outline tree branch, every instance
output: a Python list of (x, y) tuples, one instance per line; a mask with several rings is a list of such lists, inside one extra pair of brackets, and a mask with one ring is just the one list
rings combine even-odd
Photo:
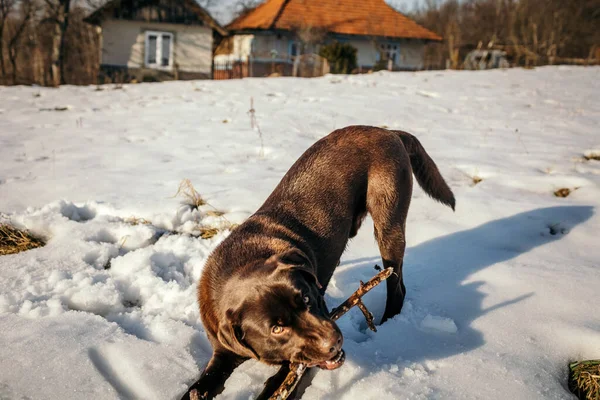
[[(349, 311), (353, 306), (358, 306), (361, 310), (367, 321), (368, 326), (374, 331), (377, 331), (373, 324), (373, 316), (362, 302), (362, 297), (372, 289), (387, 279), (393, 272), (393, 268), (387, 268), (379, 273), (365, 284), (361, 280), (359, 289), (355, 292), (345, 301), (339, 306), (332, 310), (329, 317), (334, 321), (338, 319)], [(306, 364), (295, 363), (291, 363), (289, 372), (280, 387), (270, 396), (264, 391), (259, 396), (259, 398), (269, 398), (269, 400), (284, 400), (288, 398), (295, 389), (307, 368)]]

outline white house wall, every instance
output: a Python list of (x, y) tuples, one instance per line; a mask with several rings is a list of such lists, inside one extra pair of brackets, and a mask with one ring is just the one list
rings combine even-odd
[(289, 58), (289, 45), (292, 38), (281, 35), (271, 34), (266, 35), (255, 35), (252, 45), (252, 51), (253, 57), (260, 59), (268, 59), (272, 58), (272, 50), (277, 51), (277, 59), (285, 59)]
[[(403, 69), (419, 69), (423, 68), (423, 57), (424, 45), (422, 41), (408, 40), (388, 41), (378, 40), (377, 43), (386, 43), (396, 44), (399, 50), (399, 54), (396, 59), (395, 67)], [(379, 53), (374, 40), (368, 39), (357, 39), (354, 38), (342, 41), (353, 46), (357, 49), (357, 64), (361, 67), (369, 68), (375, 65), (379, 59)]]
[[(390, 43), (398, 45), (399, 54), (396, 58), (395, 68), (408, 69), (423, 69), (423, 60), (424, 42), (416, 40), (390, 40), (372, 39), (363, 37), (337, 38), (340, 42), (349, 44), (357, 49), (357, 63), (360, 68), (372, 68), (379, 59), (379, 52), (377, 48), (377, 43)], [(268, 33), (250, 35), (234, 35), (232, 54), (216, 56), (215, 61), (231, 59), (244, 60), (251, 54), (256, 61), (266, 61), (272, 59), (272, 50), (277, 50), (276, 60), (288, 60), (290, 56), (289, 51), (291, 42), (295, 40), (292, 35)]]
[(136, 21), (118, 20), (107, 20), (102, 23), (103, 42), (102, 51), (102, 65), (125, 66), (129, 68), (144, 68), (145, 31), (149, 30), (167, 32), (174, 34), (174, 63), (180, 71), (210, 74), (212, 66), (212, 47), (213, 43), (212, 28), (201, 26), (158, 23), (149, 23)]
[(232, 61), (237, 61), (239, 60), (246, 61), (251, 54), (252, 50), (252, 44), (255, 39), (255, 35), (236, 35), (232, 37), (232, 52), (229, 54), (222, 54), (214, 56), (215, 62)]
[(359, 67), (364, 67), (369, 68), (373, 66), (377, 61), (378, 52), (375, 47), (373, 41), (366, 39), (360, 38), (354, 38), (347, 40), (342, 40), (343, 43), (346, 43), (351, 45), (357, 49), (357, 63)]
[(422, 69), (424, 66), (423, 55), (424, 57), (424, 43), (420, 41), (400, 41), (400, 59), (399, 66), (403, 68), (412, 69)]

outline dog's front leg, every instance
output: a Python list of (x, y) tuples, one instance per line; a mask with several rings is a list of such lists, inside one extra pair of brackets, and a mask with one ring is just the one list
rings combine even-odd
[(228, 351), (216, 351), (213, 355), (207, 366), (201, 375), (198, 381), (193, 384), (183, 396), (180, 400), (190, 400), (190, 392), (196, 389), (199, 399), (204, 400), (212, 399), (223, 391), (225, 382), (236, 368), (247, 359)]
[[(290, 371), (289, 364), (285, 364), (280, 367), (277, 373), (267, 380), (262, 391), (255, 400), (269, 400), (284, 382)], [(317, 372), (316, 368), (307, 368), (307, 369), (300, 379), (296, 387), (293, 391), (287, 398), (289, 400), (295, 400), (301, 398)]]
[(283, 364), (280, 368), (276, 374), (271, 377), (266, 381), (262, 392), (258, 396), (255, 400), (266, 400), (270, 399), (274, 392), (278, 389), (285, 379), (290, 371), (289, 364)]

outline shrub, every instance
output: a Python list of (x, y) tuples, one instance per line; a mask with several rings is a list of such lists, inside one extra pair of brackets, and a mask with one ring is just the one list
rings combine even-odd
[(336, 74), (348, 74), (357, 68), (357, 49), (349, 44), (335, 42), (324, 46), (319, 50), (319, 55), (327, 59), (330, 65), (330, 72)]

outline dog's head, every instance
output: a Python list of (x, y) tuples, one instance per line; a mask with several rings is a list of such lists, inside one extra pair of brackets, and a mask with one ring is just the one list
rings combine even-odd
[(302, 363), (327, 369), (335, 369), (342, 365), (345, 357), (342, 348), (343, 337), (338, 327), (328, 316), (328, 312), (321, 291), (321, 287), (310, 263), (305, 255), (298, 250), (292, 250), (287, 253), (271, 257), (260, 270), (264, 273), (257, 276), (246, 277), (238, 282), (242, 286), (235, 295), (240, 297), (230, 304), (237, 304), (228, 309), (219, 325), (218, 338), (221, 343), (238, 354), (257, 359), (269, 364), (280, 364), (288, 361)]

